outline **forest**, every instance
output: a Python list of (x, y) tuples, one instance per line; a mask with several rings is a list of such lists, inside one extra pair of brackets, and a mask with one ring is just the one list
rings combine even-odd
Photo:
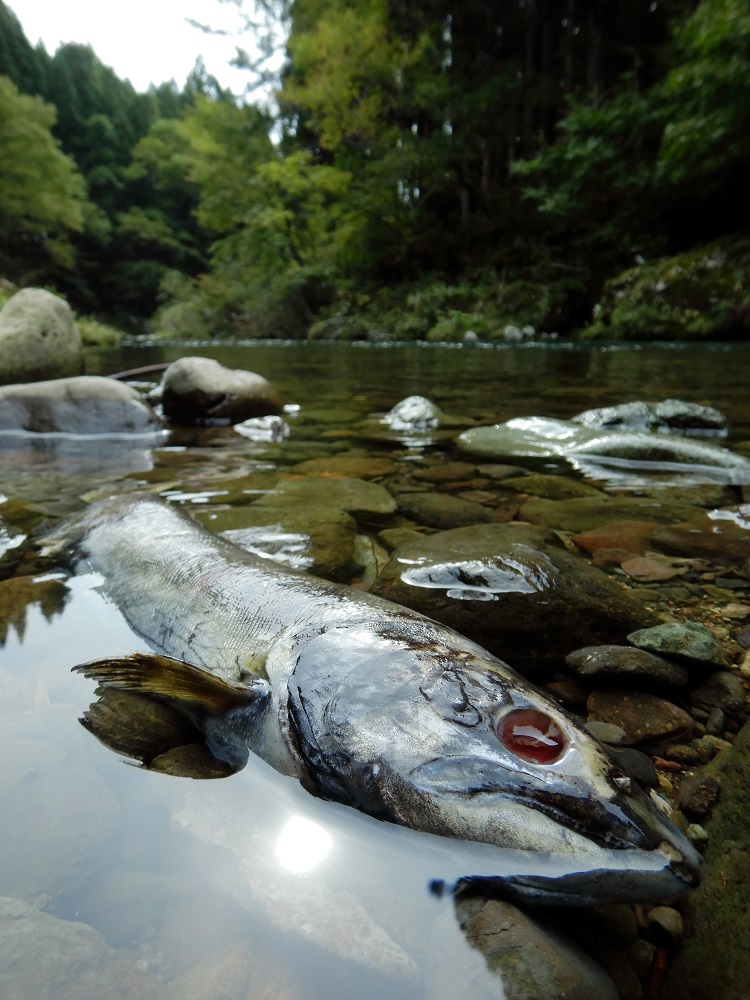
[(458, 5), (444, 0), (255, 0), (231, 0), (248, 19), (260, 13), (283, 37), (286, 58), (273, 86), (273, 110), (253, 102), (252, 85), (265, 80), (262, 60), (238, 53), (248, 72), (248, 94), (239, 96), (222, 89), (199, 62), (181, 90), (172, 80), (141, 94), (104, 65), (89, 46), (67, 43), (52, 54), (31, 46), (12, 10), (0, 0), (0, 275), (17, 286), (38, 285), (63, 293), (79, 312), (168, 338), (502, 339), (514, 334), (625, 338), (747, 338), (750, 327), (750, 7), (745, 0), (468, 0)]

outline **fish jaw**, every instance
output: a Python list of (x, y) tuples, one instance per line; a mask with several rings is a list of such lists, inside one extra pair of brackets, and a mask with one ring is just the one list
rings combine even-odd
[[(676, 895), (698, 884), (700, 856), (637, 785), (575, 719), (487, 651), (434, 622), (366, 622), (321, 628), (298, 649), (288, 681), (290, 729), (314, 783), (322, 794), (413, 829), (556, 859), (550, 870), (563, 866), (573, 897), (600, 900), (650, 900)], [(547, 717), (560, 739), (548, 759), (540, 761), (515, 753), (517, 740), (503, 740), (507, 719)], [(556, 902), (564, 901), (564, 885), (555, 881)], [(540, 898), (552, 892), (548, 887), (534, 890)], [(340, 674), (330, 665), (345, 663), (347, 668)]]

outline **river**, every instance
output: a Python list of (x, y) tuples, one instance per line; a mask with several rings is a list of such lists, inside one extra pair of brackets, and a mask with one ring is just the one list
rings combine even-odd
[[(70, 668), (104, 654), (147, 648), (103, 595), (94, 573), (73, 578), (51, 568), (29, 588), (6, 588), (0, 659), (3, 727), (0, 731), (1, 849), (0, 896), (23, 901), (0, 912), (0, 928), (9, 913), (27, 929), (0, 953), (0, 994), (16, 998), (237, 998), (445, 998), (462, 995), (503, 996), (502, 986), (461, 930), (451, 894), (431, 892), (429, 886), (457, 878), (468, 862), (455, 844), (393, 828), (311, 796), (258, 761), (219, 782), (178, 778), (134, 767), (93, 739), (78, 722), (93, 697), (93, 684)], [(273, 472), (307, 459), (349, 451), (392, 459), (407, 470), (454, 455), (449, 441), (416, 444), (367, 440), (356, 430), (368, 415), (383, 413), (407, 395), (425, 395), (447, 412), (483, 422), (533, 414), (565, 419), (584, 409), (639, 399), (676, 398), (715, 406), (731, 420), (730, 444), (750, 439), (750, 398), (746, 390), (750, 351), (744, 346), (582, 345), (462, 346), (263, 343), (229, 345), (137, 344), (89, 352), (88, 374), (107, 374), (198, 354), (260, 373), (273, 382), (290, 405), (291, 436), (284, 442), (252, 443), (226, 429), (180, 432), (157, 447), (63, 443), (53, 448), (12, 441), (0, 449), (1, 493), (59, 515), (82, 505), (81, 498), (137, 486), (161, 491), (191, 509), (217, 502), (211, 484), (234, 475)]]

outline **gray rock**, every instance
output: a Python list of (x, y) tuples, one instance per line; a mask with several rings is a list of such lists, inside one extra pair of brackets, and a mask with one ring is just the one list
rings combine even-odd
[(412, 429), (421, 430), (437, 428), (444, 417), (439, 407), (426, 397), (415, 395), (403, 399), (397, 404), (380, 420), (393, 430), (399, 431)]
[(162, 428), (157, 416), (134, 388), (114, 379), (94, 376), (79, 376), (0, 387), (0, 431), (23, 431), (35, 434), (63, 433), (89, 435), (111, 435), (156, 432)]
[(396, 549), (371, 591), (428, 615), (466, 634), (518, 669), (537, 676), (545, 669), (558, 666), (568, 651), (578, 645), (583, 635), (598, 643), (622, 640), (629, 630), (627, 622), (652, 617), (648, 611), (607, 576), (584, 561), (543, 543), (539, 530), (503, 524), (487, 524), (455, 529), (427, 536)]
[(190, 423), (238, 423), (249, 418), (281, 413), (283, 406), (282, 400), (274, 386), (260, 375), (249, 371), (227, 369), (215, 360), (203, 357), (183, 357), (168, 367), (153, 397), (160, 400), (165, 415), (179, 422)]
[(688, 673), (685, 668), (641, 649), (624, 646), (607, 645), (580, 649), (566, 655), (566, 664), (573, 673), (584, 678), (608, 678), (619, 682), (630, 681), (640, 684), (647, 682), (660, 685), (678, 686), (686, 684), (688, 680)]
[(727, 666), (727, 659), (722, 646), (718, 639), (708, 627), (697, 623), (687, 622), (683, 623), (667, 623), (631, 633), (626, 638), (635, 646), (653, 653), (675, 658), (688, 664), (699, 665)]
[(707, 710), (718, 708), (723, 712), (738, 713), (745, 707), (746, 701), (745, 692), (742, 681), (738, 675), (730, 671), (725, 670), (712, 673), (703, 684), (691, 692), (690, 699), (691, 703)]
[(627, 741), (626, 733), (622, 728), (614, 724), (595, 720), (592, 720), (585, 723), (585, 727), (593, 737), (601, 742), (611, 746), (620, 746)]
[(75, 325), (72, 311), (65, 300), (43, 289), (29, 288), (16, 292), (0, 312), (0, 384), (77, 375), (83, 371), (83, 352), (81, 335)]
[(725, 435), (728, 431), (728, 422), (725, 416), (715, 408), (673, 399), (668, 399), (658, 402), (635, 401), (606, 407), (587, 410), (573, 417), (572, 421), (589, 428), (610, 430), (617, 429), (632, 431), (681, 432), (688, 434), (702, 434)]
[(514, 906), (501, 900), (458, 896), (455, 903), (456, 916), (469, 944), (476, 954), (455, 948), (447, 919), (443, 921), (446, 927), (439, 927), (433, 945), (433, 957), (426, 994), (435, 1000), (453, 1000), (457, 997), (471, 997), (475, 1000), (495, 1000), (500, 996), (515, 1000), (603, 1000), (617, 1000), (618, 995), (613, 983), (601, 967), (571, 940), (542, 920), (536, 920)]

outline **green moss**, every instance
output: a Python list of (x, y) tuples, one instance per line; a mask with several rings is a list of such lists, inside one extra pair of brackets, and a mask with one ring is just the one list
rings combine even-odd
[(90, 318), (82, 317), (76, 317), (76, 325), (80, 332), (85, 347), (103, 347), (118, 346), (122, 341), (124, 334), (115, 328)]
[(750, 330), (750, 236), (735, 236), (723, 239), (689, 252), (631, 268), (606, 283), (600, 300), (595, 307), (593, 322), (580, 333), (583, 338), (617, 340), (688, 340), (735, 339), (746, 337)]

